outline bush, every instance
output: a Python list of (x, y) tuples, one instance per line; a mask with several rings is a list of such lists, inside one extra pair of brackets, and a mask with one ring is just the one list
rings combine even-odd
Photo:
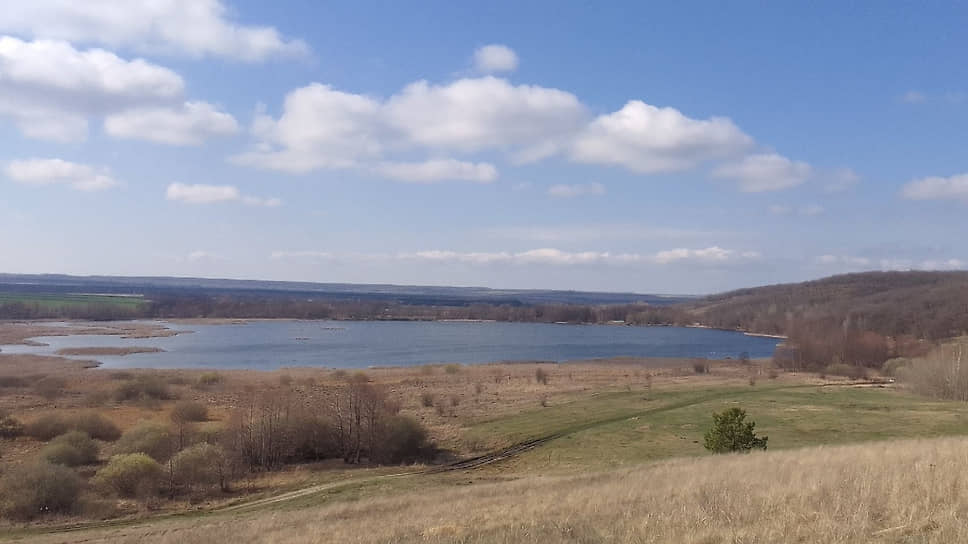
[(37, 381), (33, 384), (33, 388), (36, 393), (46, 399), (51, 400), (59, 397), (63, 392), (67, 385), (67, 381), (60, 377), (48, 376)]
[(284, 387), (289, 387), (293, 383), (293, 379), (291, 375), (283, 373), (285, 374), (279, 374), (278, 378), (279, 384)]
[(698, 359), (693, 361), (693, 369), (695, 374), (705, 374), (709, 372), (709, 365), (708, 361), (702, 359)]
[(204, 486), (219, 484), (220, 488), (225, 489), (226, 456), (222, 448), (209, 444), (196, 444), (179, 452), (172, 458), (175, 480), (180, 485), (190, 489), (194, 486)]
[(175, 404), (170, 416), (171, 420), (176, 423), (200, 422), (208, 420), (208, 411), (206, 406), (201, 403), (193, 401), (183, 401)]
[(205, 388), (214, 386), (219, 384), (223, 382), (224, 380), (223, 376), (216, 372), (206, 372), (201, 374), (197, 380), (196, 385), (201, 388)]
[(160, 462), (166, 461), (173, 455), (175, 440), (167, 426), (158, 423), (148, 422), (141, 422), (127, 431), (115, 444), (114, 452), (120, 454), (144, 453)]
[(0, 438), (15, 438), (22, 435), (24, 432), (24, 426), (20, 421), (5, 413), (0, 412)]
[(336, 433), (331, 423), (322, 417), (299, 417), (291, 425), (291, 434), (293, 442), (292, 456), (295, 460), (306, 461), (315, 461), (339, 456), (339, 449), (336, 443)]
[(99, 449), (97, 443), (86, 433), (79, 431), (71, 431), (55, 438), (41, 450), (40, 457), (51, 463), (71, 467), (92, 464), (97, 461)]
[(72, 512), (75, 508), (82, 485), (80, 477), (67, 467), (42, 462), (36, 462), (7, 473), (0, 482), (0, 511), (5, 516), (12, 519), (27, 520), (46, 514), (64, 514)]
[(158, 376), (141, 376), (134, 380), (123, 383), (117, 387), (114, 393), (115, 400), (119, 402), (129, 401), (150, 400), (169, 400), (174, 398), (167, 383)]
[(429, 443), (426, 429), (418, 422), (410, 417), (397, 415), (388, 418), (383, 428), (383, 438), (380, 442), (381, 446), (378, 451), (370, 454), (376, 462), (396, 464), (431, 458), (434, 452), (433, 446)]
[(455, 374), (461, 371), (461, 366), (457, 364), (448, 364), (446, 365), (445, 365), (444, 369), (447, 374)]
[(421, 404), (425, 407), (434, 407), (434, 395), (429, 392), (425, 392), (421, 394)]
[(536, 383), (547, 385), (549, 381), (549, 373), (545, 370), (539, 367), (535, 372), (535, 377)]
[(712, 415), (714, 424), (706, 433), (704, 437), (704, 445), (706, 449), (715, 453), (748, 452), (753, 449), (767, 449), (768, 437), (756, 437), (755, 432), (755, 422), (745, 422), (746, 413), (742, 408), (734, 407)]
[(121, 435), (120, 430), (110, 421), (96, 413), (87, 413), (68, 416), (57, 414), (45, 415), (27, 424), (24, 430), (25, 434), (38, 440), (46, 441), (72, 430), (86, 432), (90, 437), (106, 441), (114, 441)]
[(155, 460), (143, 453), (115, 455), (109, 460), (108, 464), (97, 472), (94, 479), (95, 485), (112, 491), (124, 497), (141, 497), (156, 492), (163, 475), (163, 469)]
[(885, 375), (894, 377), (897, 376), (898, 372), (901, 368), (909, 367), (911, 364), (911, 360), (903, 357), (891, 358), (883, 364), (882, 371)]

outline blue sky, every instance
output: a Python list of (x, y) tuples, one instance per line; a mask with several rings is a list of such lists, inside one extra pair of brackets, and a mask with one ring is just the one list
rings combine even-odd
[(965, 268), (968, 254), (962, 238), (968, 194), (965, 123), (968, 118), (967, 9), (940, 3), (708, 3), (490, 2), (360, 2), (169, 0), (149, 7), (122, 1), (38, 0), (0, 17), (0, 271), (181, 276), (698, 293), (862, 270)]

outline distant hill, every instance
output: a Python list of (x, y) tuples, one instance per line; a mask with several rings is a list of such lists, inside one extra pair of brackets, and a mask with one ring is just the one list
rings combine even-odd
[(934, 272), (906, 271), (902, 272), (872, 272), (841, 275), (800, 283), (773, 285), (732, 291), (685, 303), (682, 307), (693, 320), (710, 326), (772, 334), (787, 334), (793, 323), (835, 321), (840, 327), (844, 321), (853, 329), (874, 331), (889, 336), (908, 334), (921, 338), (937, 339), (964, 334), (968, 329), (968, 271)]
[(463, 306), (474, 304), (519, 305), (554, 304), (589, 305), (645, 303), (655, 306), (667, 306), (691, 300), (695, 297), (646, 294), (551, 290), (533, 290), (495, 289), (480, 287), (409, 286), (382, 284), (353, 284), (163, 277), (129, 277), (48, 275), (0, 274), (0, 292), (37, 293), (63, 293), (138, 294), (146, 296), (214, 296), (306, 298), (329, 301), (377, 301), (416, 305)]

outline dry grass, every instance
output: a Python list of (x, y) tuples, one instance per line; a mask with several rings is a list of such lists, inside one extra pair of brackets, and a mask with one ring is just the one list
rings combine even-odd
[(791, 542), (853, 543), (858, 542), (914, 542), (939, 543), (968, 542), (968, 439), (915, 440), (667, 461), (644, 467), (576, 477), (531, 477), (508, 482), (476, 484), (429, 492), (425, 490), (295, 511), (258, 513), (242, 518), (216, 517), (168, 522), (98, 532), (72, 533), (70, 538), (92, 542), (150, 542), (188, 544), (218, 541), (245, 542), (437, 543), (604, 542), (760, 543)]

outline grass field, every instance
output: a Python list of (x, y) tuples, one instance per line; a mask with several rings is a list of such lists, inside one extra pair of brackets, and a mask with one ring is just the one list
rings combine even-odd
[(142, 297), (130, 296), (123, 296), (76, 294), (34, 294), (0, 293), (0, 305), (14, 303), (20, 303), (30, 306), (36, 306), (48, 310), (63, 308), (82, 307), (90, 305), (109, 305), (135, 309), (146, 303)]

